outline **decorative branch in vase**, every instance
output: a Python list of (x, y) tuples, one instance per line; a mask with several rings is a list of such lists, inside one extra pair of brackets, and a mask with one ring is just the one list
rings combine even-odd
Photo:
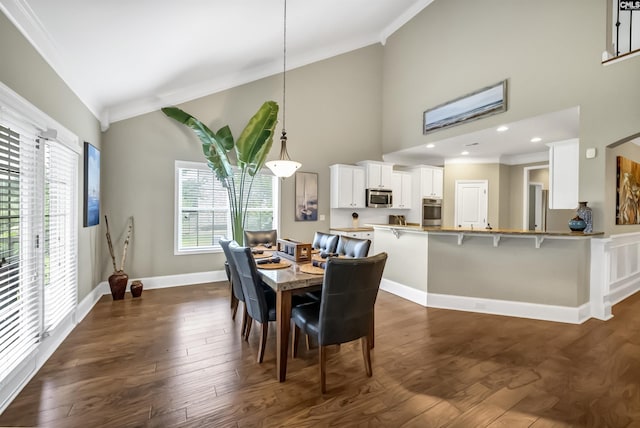
[(124, 242), (123, 251), (121, 260), (120, 269), (117, 268), (116, 262), (116, 258), (112, 240), (109, 228), (108, 217), (105, 215), (106, 234), (107, 242), (109, 250), (114, 271), (109, 277), (108, 280), (111, 290), (113, 300), (120, 300), (124, 299), (126, 288), (128, 281), (128, 276), (124, 271), (124, 267), (129, 243), (133, 226), (133, 217), (129, 217), (129, 224), (126, 238)]

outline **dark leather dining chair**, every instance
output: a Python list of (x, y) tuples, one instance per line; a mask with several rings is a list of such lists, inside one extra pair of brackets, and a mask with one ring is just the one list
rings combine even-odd
[(224, 239), (220, 239), (219, 243), (223, 250), (227, 259), (227, 266), (225, 266), (229, 271), (232, 295), (235, 296), (235, 303), (233, 307), (232, 319), (235, 320), (236, 315), (240, 301), (243, 303), (243, 315), (241, 329), (241, 336), (244, 337), (247, 326), (250, 322), (247, 310), (247, 306), (245, 300), (237, 268), (235, 261), (232, 256), (230, 250), (230, 245), (232, 242), (237, 245), (236, 241)]
[(317, 249), (325, 253), (336, 253), (339, 237), (340, 236), (321, 232), (315, 232), (314, 238), (312, 244), (312, 249)]
[[(276, 320), (276, 295), (270, 288), (264, 287), (256, 268), (256, 264), (249, 247), (240, 247), (234, 241), (229, 245), (229, 249), (234, 260), (237, 268), (239, 279), (245, 299), (245, 303), (248, 314), (251, 318), (261, 324), (261, 339), (257, 359), (258, 363), (262, 363), (265, 349), (268, 332), (268, 322)], [(249, 321), (246, 331), (245, 340), (248, 340), (249, 335), (251, 328), (252, 321)]]
[(340, 235), (337, 247), (337, 253), (342, 256), (360, 258), (369, 256), (368, 255), (371, 243), (371, 240), (367, 239), (362, 239), (356, 238)]
[(321, 301), (292, 308), (292, 318), (295, 324), (293, 335), (293, 357), (296, 356), (298, 340), (300, 331), (317, 339), (319, 351), (320, 379), (322, 393), (326, 392), (326, 346), (339, 344), (361, 339), (365, 368), (367, 376), (372, 376), (370, 353), (370, 343), (373, 334), (372, 330), (374, 307), (387, 257), (386, 252), (364, 258), (330, 258), (327, 262), (323, 281)]
[(277, 230), (265, 230), (253, 231), (245, 230), (244, 235), (245, 245), (250, 247), (254, 247), (260, 245), (268, 245), (275, 246), (277, 242)]

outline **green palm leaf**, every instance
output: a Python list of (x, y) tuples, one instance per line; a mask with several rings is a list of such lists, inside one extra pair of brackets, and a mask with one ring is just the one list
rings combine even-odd
[(246, 169), (250, 176), (254, 176), (261, 169), (272, 146), (274, 129), (277, 122), (278, 106), (276, 102), (272, 101), (266, 101), (260, 108), (256, 114), (252, 117), (236, 142), (236, 152), (238, 160), (238, 166), (242, 169)]

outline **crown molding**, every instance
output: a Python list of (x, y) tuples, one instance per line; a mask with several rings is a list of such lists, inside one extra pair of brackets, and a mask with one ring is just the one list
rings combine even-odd
[(381, 31), (379, 37), (379, 42), (385, 46), (387, 38), (397, 31), (397, 30), (403, 26), (414, 17), (433, 2), (435, 0), (418, 0), (401, 15), (397, 18), (390, 24)]
[(27, 40), (49, 65), (53, 70), (89, 110), (96, 118), (100, 118), (100, 108), (91, 100), (77, 91), (78, 84), (73, 79), (73, 73), (68, 68), (62, 58), (54, 40), (25, 0), (3, 0), (0, 4), (0, 9), (16, 27)]

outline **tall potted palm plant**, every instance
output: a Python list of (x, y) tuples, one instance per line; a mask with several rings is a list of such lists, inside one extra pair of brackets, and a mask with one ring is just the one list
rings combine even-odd
[[(249, 121), (236, 142), (228, 125), (214, 132), (196, 118), (176, 107), (166, 107), (161, 109), (164, 114), (190, 128), (201, 141), (203, 152), (211, 169), (227, 191), (231, 216), (233, 238), (238, 242), (242, 243), (248, 201), (251, 193), (251, 189), (255, 175), (260, 171), (272, 146), (274, 130), (277, 123), (278, 105), (275, 101), (266, 101)], [(228, 154), (235, 149), (239, 174), (235, 176)]]

